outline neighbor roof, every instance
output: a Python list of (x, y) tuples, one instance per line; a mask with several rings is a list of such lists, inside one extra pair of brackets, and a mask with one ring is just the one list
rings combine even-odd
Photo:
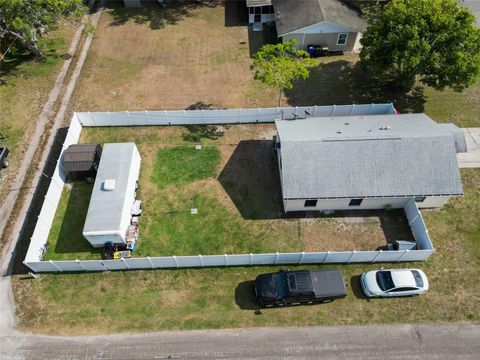
[(464, 6), (470, 9), (474, 15), (476, 19), (476, 25), (479, 26), (480, 26), (480, 1), (478, 0), (462, 0), (461, 3)]
[(272, 4), (272, 0), (246, 0), (246, 3), (247, 7), (260, 6), (268, 6)]
[(69, 146), (65, 151), (63, 157), (63, 167), (66, 172), (85, 171), (91, 170), (97, 151), (100, 151), (99, 145), (95, 144), (75, 144)]
[(287, 0), (272, 0), (275, 12), (277, 33), (281, 36), (320, 22), (328, 22), (359, 32), (363, 32), (367, 25), (365, 21), (361, 16), (358, 9), (354, 7), (346, 1), (338, 0), (299, 0), (295, 1)]
[(284, 199), (383, 197), (441, 195), (462, 195), (463, 191), (456, 157), (456, 153), (466, 151), (466, 145), (462, 130), (451, 124), (438, 124), (424, 114), (404, 114), (400, 115), (388, 115), (318, 118), (289, 121), (276, 121), (279, 138), (281, 143), (282, 183), (282, 190)]
[[(105, 144), (103, 150), (93, 190), (83, 231), (84, 234), (88, 233), (118, 231), (121, 226), (126, 211), (131, 212), (131, 204), (126, 204), (130, 194), (134, 193), (135, 189), (135, 182), (138, 176), (140, 158), (135, 143), (113, 143), (111, 144)], [(111, 179), (115, 180), (115, 189), (112, 191), (104, 191), (104, 185), (105, 181)]]

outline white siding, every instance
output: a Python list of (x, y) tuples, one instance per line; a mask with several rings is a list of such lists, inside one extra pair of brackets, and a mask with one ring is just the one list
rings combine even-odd
[[(285, 212), (299, 211), (342, 210), (359, 210), (382, 209), (387, 207), (396, 208), (404, 208), (410, 198), (367, 198), (362, 201), (361, 206), (349, 206), (350, 199), (319, 199), (316, 207), (304, 207), (305, 200), (284, 200), (284, 208)], [(424, 202), (417, 203), (418, 208), (438, 208), (443, 206), (448, 201), (449, 197), (447, 196), (440, 196), (436, 197), (427, 197)]]

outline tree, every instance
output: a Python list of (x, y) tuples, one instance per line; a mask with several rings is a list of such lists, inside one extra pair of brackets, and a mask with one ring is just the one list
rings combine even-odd
[(44, 57), (44, 38), (48, 33), (56, 28), (62, 19), (78, 19), (85, 10), (82, 0), (0, 0), (0, 42), (18, 42), (30, 51), (36, 58), (40, 58)]
[(361, 62), (382, 82), (393, 81), (399, 85), (409, 89), (413, 87), (417, 77), (424, 84), (439, 90), (449, 87), (456, 91), (460, 91), (473, 84), (480, 73), (480, 29), (476, 27), (474, 17), (469, 10), (459, 5), (458, 0), (393, 0), (385, 6), (376, 19), (370, 19), (370, 23), (361, 40), (363, 47), (360, 54)]
[(268, 85), (277, 87), (279, 91), (278, 107), (281, 102), (282, 91), (293, 88), (293, 82), (297, 79), (305, 79), (309, 77), (309, 68), (316, 66), (317, 62), (310, 58), (309, 54), (305, 51), (296, 49), (295, 46), (297, 42), (293, 40), (277, 44), (268, 44), (263, 46), (254, 56), (252, 65), (252, 69), (256, 70), (255, 75), (255, 79), (259, 80)]

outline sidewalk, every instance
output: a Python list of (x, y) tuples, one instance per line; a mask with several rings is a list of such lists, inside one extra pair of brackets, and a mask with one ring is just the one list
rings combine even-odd
[(466, 128), (464, 129), (468, 152), (466, 153), (461, 153), (457, 154), (458, 163), (460, 168), (480, 168), (480, 128)]

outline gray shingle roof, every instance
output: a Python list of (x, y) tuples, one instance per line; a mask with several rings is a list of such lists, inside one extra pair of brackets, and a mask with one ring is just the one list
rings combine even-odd
[(273, 0), (272, 3), (274, 7), (276, 22), (277, 34), (281, 36), (317, 23), (325, 21), (342, 26), (353, 31), (363, 32), (367, 25), (357, 9), (352, 6), (348, 1), (336, 0)]
[(464, 143), (458, 134), (462, 131), (453, 125), (438, 124), (423, 114), (405, 114), (355, 117), (319, 118), (290, 121), (277, 121), (276, 125), (281, 143), (282, 173), (282, 190), (284, 198), (339, 198), (444, 195), (462, 194), (463, 192), (456, 156), (456, 151), (464, 151)]

